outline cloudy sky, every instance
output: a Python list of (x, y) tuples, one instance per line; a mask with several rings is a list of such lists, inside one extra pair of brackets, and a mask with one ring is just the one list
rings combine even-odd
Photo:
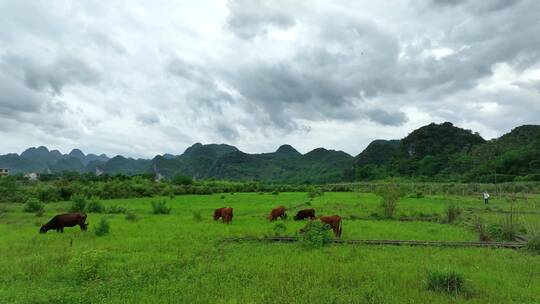
[(103, 1), (1, 0), (0, 5), (0, 153), (19, 152), (30, 146), (44, 145), (67, 152), (73, 148), (112, 155), (121, 154), (134, 157), (148, 157), (166, 152), (178, 154), (195, 142), (232, 144), (247, 152), (268, 152), (287, 142), (303, 152), (322, 146), (356, 155), (373, 139), (401, 138), (417, 127), (432, 122), (450, 121), (459, 126), (477, 131), (486, 138), (498, 136), (521, 124), (539, 124), (540, 115), (540, 0), (513, 0), (277, 1)]

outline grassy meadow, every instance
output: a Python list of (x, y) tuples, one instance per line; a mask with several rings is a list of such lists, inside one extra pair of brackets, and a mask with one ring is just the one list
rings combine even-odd
[[(78, 227), (67, 228), (63, 234), (51, 231), (44, 235), (38, 234), (39, 226), (56, 214), (69, 210), (70, 202), (48, 203), (42, 216), (23, 212), (23, 204), (0, 204), (0, 303), (540, 303), (540, 256), (521, 250), (503, 249), (349, 245), (329, 245), (316, 249), (305, 248), (301, 243), (267, 243), (259, 242), (225, 243), (219, 240), (232, 236), (266, 236), (275, 234), (277, 222), (269, 223), (266, 217), (271, 208), (281, 204), (291, 209), (282, 235), (295, 235), (305, 223), (292, 221), (295, 210), (314, 207), (319, 215), (340, 214), (343, 218), (343, 239), (398, 239), (405, 240), (478, 241), (478, 235), (472, 227), (472, 218), (478, 216), (487, 223), (501, 222), (507, 214), (509, 203), (504, 199), (493, 198), (487, 209), (480, 197), (434, 196), (419, 198), (405, 198), (399, 201), (394, 221), (378, 218), (380, 198), (372, 193), (327, 193), (310, 201), (305, 192), (272, 194), (246, 193), (178, 196), (174, 197), (107, 200), (101, 202), (104, 207), (121, 206), (135, 214), (136, 220), (127, 220), (124, 214), (88, 213), (89, 231), (82, 233)], [(426, 288), (427, 273), (435, 270), (451, 270), (463, 274), (465, 290), (457, 295), (431, 291)], [(524, 227), (540, 222), (540, 196), (531, 196), (526, 199), (520, 198), (516, 204), (522, 214), (519, 218)], [(399, 218), (417, 219), (442, 216), (449, 204), (458, 205), (463, 211), (459, 220), (451, 224), (418, 220), (400, 221)], [(212, 220), (213, 209), (225, 206), (234, 207), (234, 220), (229, 226)], [(165, 200), (171, 209), (171, 214), (152, 215), (151, 202)], [(108, 218), (111, 230), (109, 234), (99, 237), (92, 231), (102, 217)]]

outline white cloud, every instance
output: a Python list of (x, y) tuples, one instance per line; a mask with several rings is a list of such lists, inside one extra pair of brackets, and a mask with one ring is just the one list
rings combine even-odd
[(20, 151), (29, 146), (44, 145), (66, 151), (77, 148), (92, 152), (148, 157), (165, 152), (180, 153), (194, 142), (228, 142), (248, 152), (271, 151), (286, 142), (305, 152), (320, 146), (358, 153), (374, 138), (400, 138), (423, 124), (447, 120), (479, 132), (486, 137), (497, 136), (520, 124), (536, 123), (540, 112), (540, 37), (539, 2), (534, 0), (481, 2), (470, 0), (448, 1), (418, 0), (377, 3), (370, 1), (284, 1), (277, 4), (264, 1), (158, 1), (150, 5), (142, 1), (77, 2), (51, 1), (44, 2), (7, 0), (0, 2), (0, 133), (3, 140), (0, 153)]

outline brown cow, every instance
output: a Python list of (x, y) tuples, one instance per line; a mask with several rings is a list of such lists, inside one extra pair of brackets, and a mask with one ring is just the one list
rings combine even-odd
[(336, 237), (340, 237), (342, 233), (341, 217), (338, 215), (333, 215), (329, 216), (322, 216), (318, 218), (320, 220), (331, 227)]
[(222, 210), (226, 208), (227, 207), (225, 207), (221, 208), (215, 209), (213, 217), (215, 221), (216, 220), (217, 220), (222, 217)]
[(269, 221), (272, 221), (278, 218), (280, 218), (284, 221), (287, 217), (286, 212), (285, 213), (286, 209), (284, 206), (279, 206), (279, 207), (272, 209), (271, 212), (268, 216)]
[(225, 207), (227, 208), (222, 208), (221, 212), (221, 216), (223, 221), (223, 223), (229, 224), (232, 220), (233, 216), (233, 208), (229, 207)]
[(45, 233), (49, 230), (55, 230), (63, 233), (65, 227), (73, 227), (79, 225), (82, 231), (86, 231), (88, 224), (86, 223), (87, 215), (83, 213), (70, 213), (66, 214), (62, 214), (54, 216), (50, 221), (40, 227), (40, 233)]
[(307, 219), (305, 218), (314, 219), (315, 217), (315, 209), (306, 209), (298, 211), (294, 218), (295, 221), (302, 220)]

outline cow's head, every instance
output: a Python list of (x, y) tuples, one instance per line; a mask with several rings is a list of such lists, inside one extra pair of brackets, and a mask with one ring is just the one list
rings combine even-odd
[(86, 231), (87, 231), (87, 230), (89, 223), (85, 223), (81, 226), (81, 230)]
[(45, 224), (43, 225), (42, 225), (40, 229), (40, 233), (42, 234), (46, 233), (49, 229), (47, 225)]

